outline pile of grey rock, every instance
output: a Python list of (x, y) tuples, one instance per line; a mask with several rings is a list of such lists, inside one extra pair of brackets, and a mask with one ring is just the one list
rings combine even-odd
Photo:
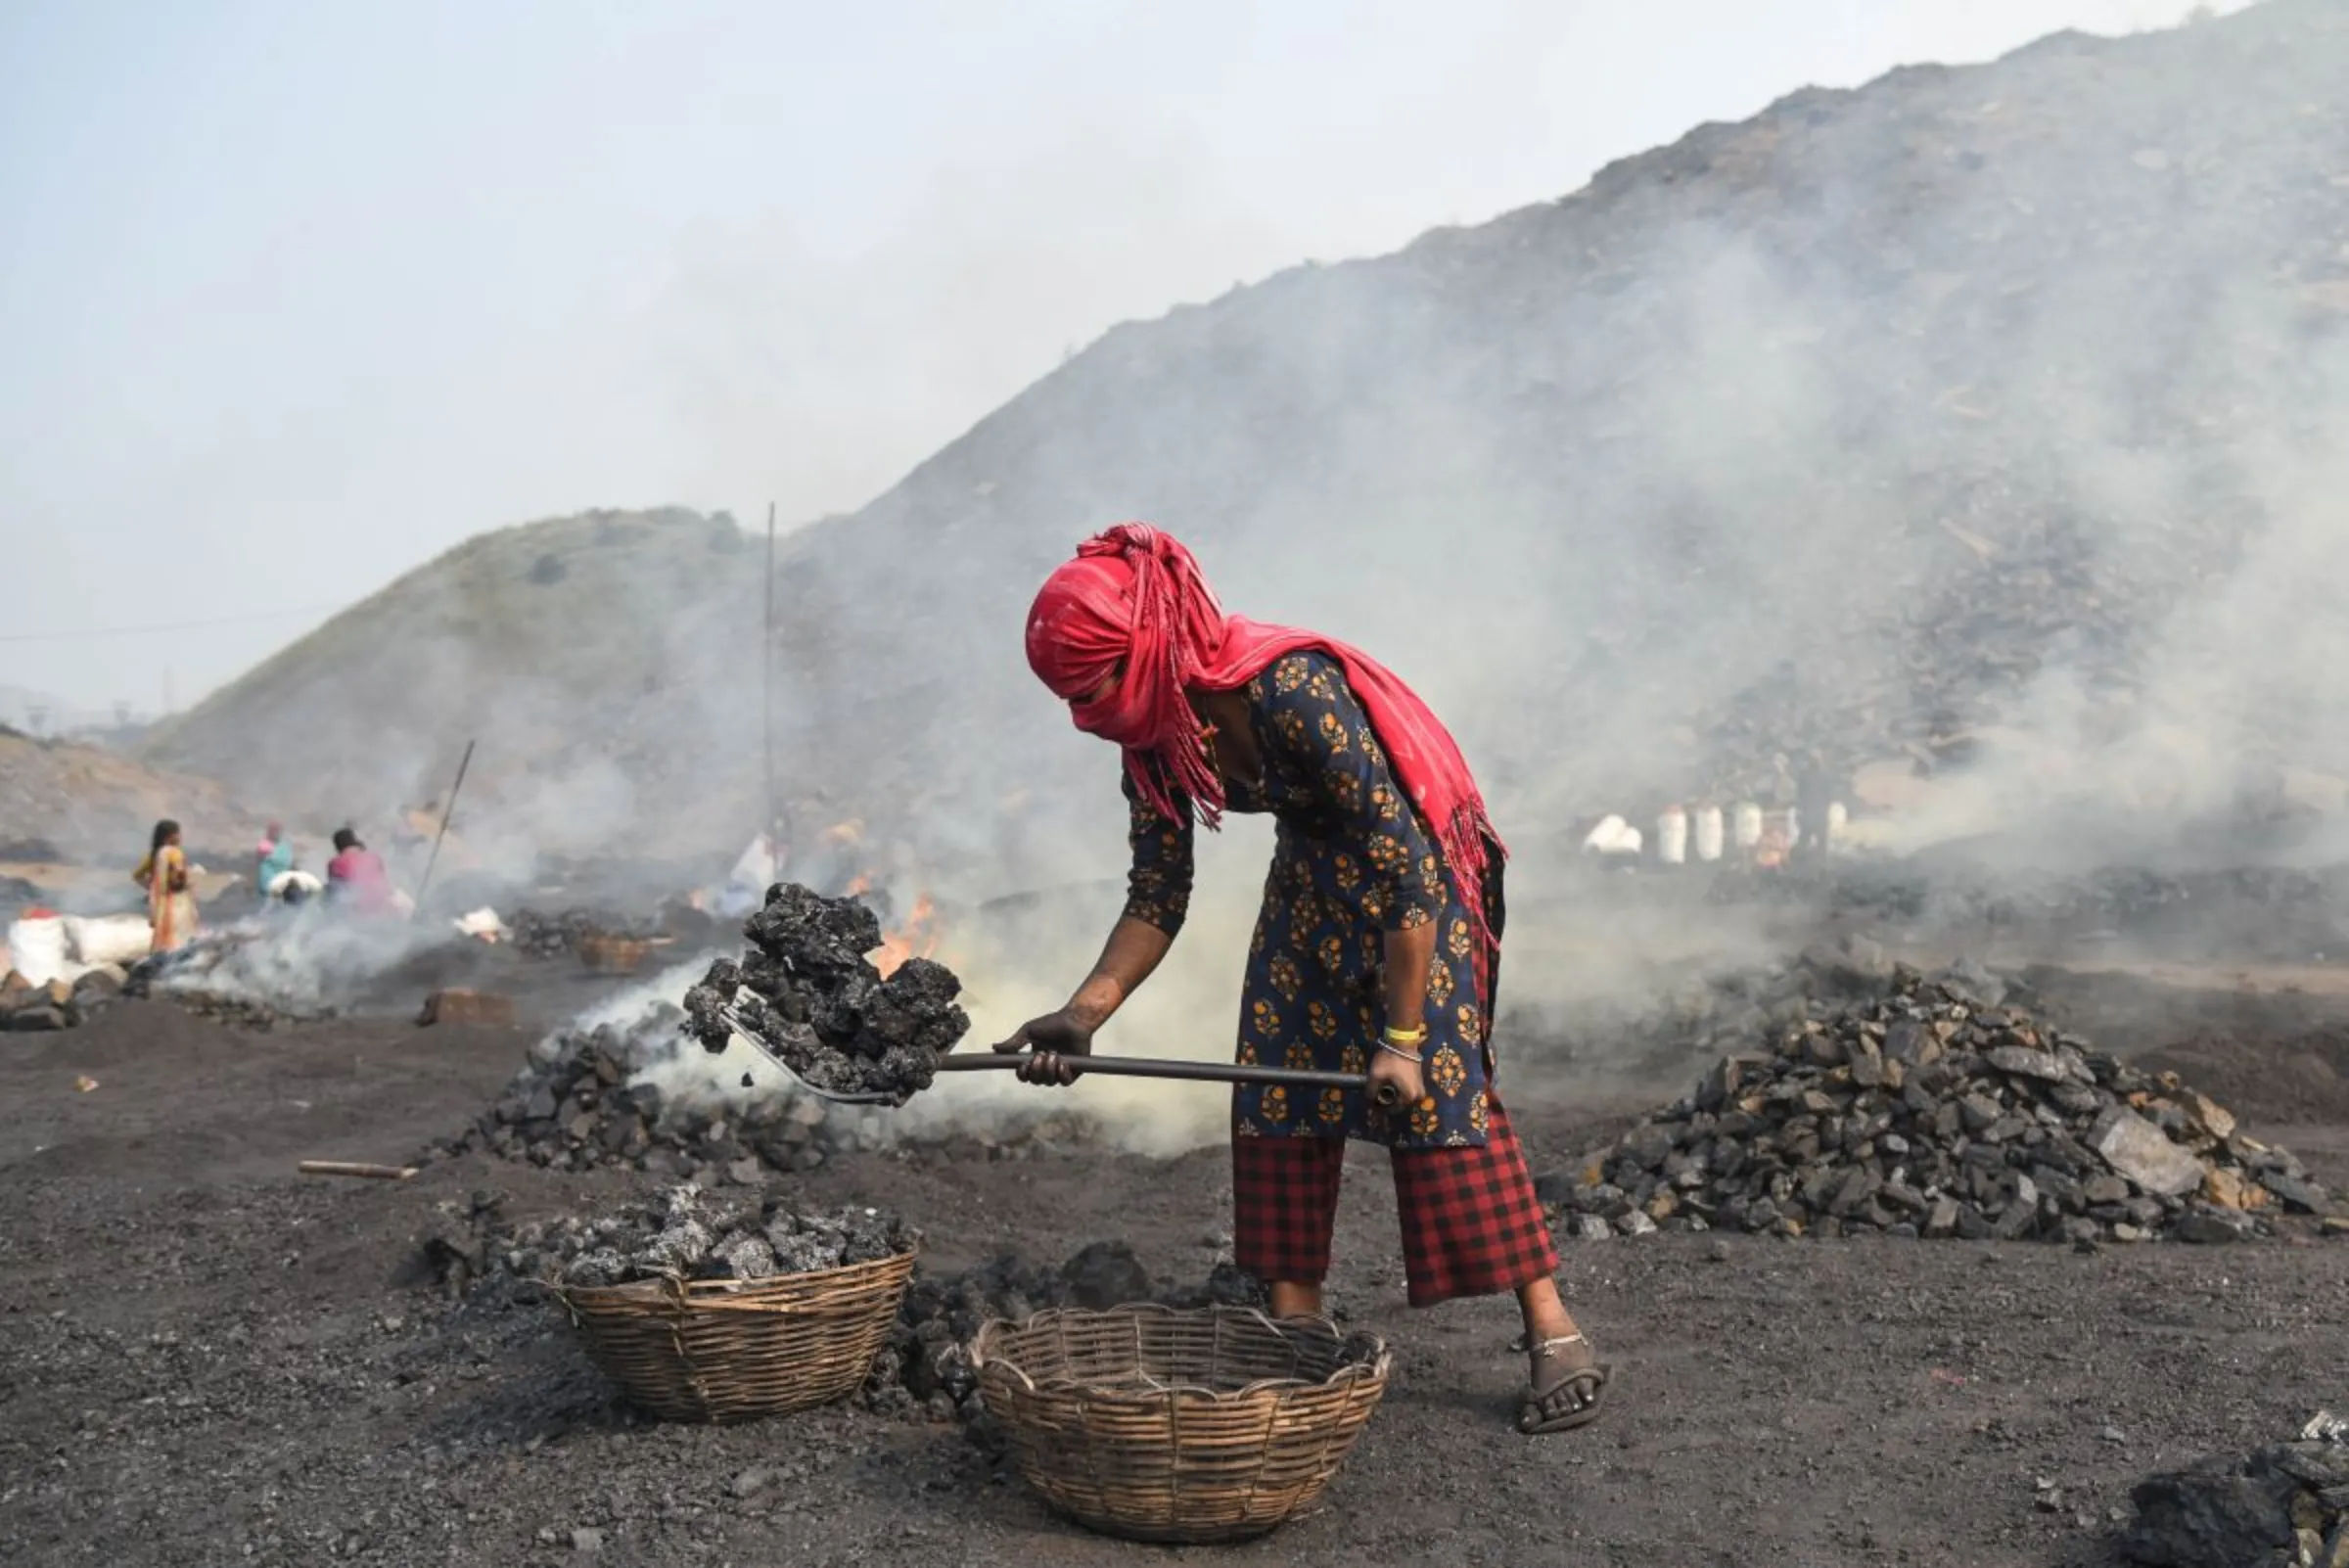
[(1774, 1024), (1715, 1065), (1692, 1093), (1652, 1115), (1577, 1170), (1550, 1174), (1540, 1183), (1545, 1200), (1563, 1211), (1563, 1231), (1582, 1239), (1715, 1228), (1794, 1236), (1876, 1232), (1895, 1236), (2062, 1240), (2082, 1245), (2165, 1239), (2213, 1244), (2323, 1224), (2333, 1203), (2291, 1155), (2242, 1134), (2231, 1114), (2170, 1074), (2146, 1075), (2011, 1004), (1989, 1004), (1964, 976), (1928, 977), (1902, 967), (1876, 996), (1815, 996), (1774, 1010)]
[(125, 974), (119, 967), (106, 963), (87, 970), (70, 982), (59, 978), (37, 986), (13, 969), (0, 976), (0, 1032), (38, 1033), (73, 1029), (123, 993)]

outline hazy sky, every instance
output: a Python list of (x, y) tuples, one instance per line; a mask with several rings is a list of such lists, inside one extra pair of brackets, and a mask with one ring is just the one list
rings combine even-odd
[(2187, 0), (1225, 0), (804, 4), (750, 0), (413, 0), (374, 5), (10, 1), (0, 8), (0, 682), (96, 705), (186, 703), (345, 605), (479, 530), (596, 506), (683, 505), (796, 521), (856, 507), (1100, 331), (1310, 258), (1382, 253), (1440, 223), (1477, 220), (1579, 187), (1597, 166), (1810, 85), (1854, 86), (1902, 62), (1984, 60), (2065, 25), (2111, 33), (2179, 22)]

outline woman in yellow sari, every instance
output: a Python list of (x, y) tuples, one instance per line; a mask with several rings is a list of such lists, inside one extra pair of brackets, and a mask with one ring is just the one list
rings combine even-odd
[(151, 849), (134, 873), (134, 880), (147, 889), (154, 952), (175, 951), (196, 936), (199, 922), (196, 901), (189, 886), (187, 861), (180, 843), (180, 824), (167, 819), (157, 822), (152, 838)]

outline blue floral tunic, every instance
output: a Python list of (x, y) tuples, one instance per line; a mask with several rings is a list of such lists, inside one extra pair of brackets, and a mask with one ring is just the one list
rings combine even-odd
[[(1400, 786), (1338, 660), (1309, 650), (1278, 660), (1244, 688), (1265, 774), (1260, 783), (1227, 785), (1227, 810), (1275, 815), (1276, 844), (1244, 984), (1237, 1061), (1358, 1074), (1365, 1071), (1382, 1029), (1384, 933), (1440, 922), (1427, 998), (1423, 1076), (1428, 1092), (1417, 1104), (1380, 1113), (1357, 1090), (1240, 1086), (1234, 1094), (1234, 1134), (1360, 1138), (1405, 1149), (1484, 1144), (1492, 1068), (1485, 1007), (1475, 977), (1473, 928), (1436, 843)], [(1158, 815), (1127, 779), (1131, 858), (1126, 913), (1174, 936), (1183, 924), (1193, 882), (1194, 828), (1186, 800), (1176, 797), (1180, 822)]]

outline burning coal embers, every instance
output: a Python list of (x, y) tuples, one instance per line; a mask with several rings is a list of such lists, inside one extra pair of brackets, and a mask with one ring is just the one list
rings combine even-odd
[(766, 904), (744, 923), (750, 949), (740, 961), (718, 959), (684, 998), (692, 1034), (712, 1052), (723, 1051), (737, 1032), (735, 1017), (800, 1079), (816, 1089), (852, 1095), (877, 1094), (898, 1105), (932, 1083), (938, 1058), (955, 1045), (970, 1027), (967, 1015), (955, 1002), (961, 984), (951, 971), (928, 958), (903, 957), (886, 977), (868, 955), (886, 948), (875, 912), (853, 899), (828, 899), (795, 883), (772, 888)]
[(737, 1200), (714, 1196), (690, 1181), (620, 1212), (588, 1220), (570, 1219), (525, 1224), (506, 1240), (506, 1266), (518, 1277), (559, 1277), (566, 1285), (608, 1286), (647, 1279), (757, 1280), (875, 1261), (908, 1251), (915, 1239), (895, 1215), (872, 1209), (849, 1208), (827, 1214), (799, 1214), (773, 1198)]
[(1572, 1213), (1571, 1232), (1589, 1239), (1665, 1229), (1727, 1228), (1791, 1235), (1872, 1231), (1904, 1236), (2062, 1240), (2082, 1244), (2165, 1238), (2209, 1244), (2273, 1233), (2286, 1216), (2322, 1217), (2332, 1203), (2290, 1154), (2240, 1134), (2230, 1114), (2169, 1074), (2145, 1075), (2011, 1006), (1984, 1005), (1963, 980), (1897, 972), (1888, 996), (1809, 1004), (1806, 1015), (1777, 1027), (1767, 1054), (1726, 1056), (1691, 1095), (1647, 1119), (1572, 1181), (1544, 1180), (1544, 1196)]

